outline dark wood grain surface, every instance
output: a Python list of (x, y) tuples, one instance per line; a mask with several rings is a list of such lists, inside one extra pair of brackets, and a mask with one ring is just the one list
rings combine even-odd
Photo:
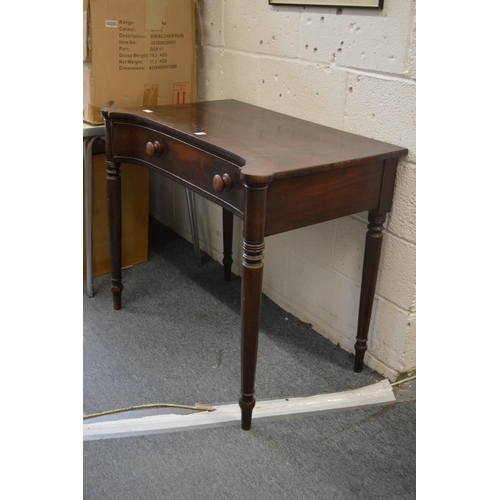
[(309, 173), (394, 157), (400, 157), (408, 154), (406, 149), (368, 138), (334, 129), (234, 100), (221, 100), (171, 106), (163, 106), (146, 108), (108, 109), (103, 111), (103, 115), (115, 118), (122, 116), (140, 123), (155, 124), (155, 128), (187, 141), (230, 161), (241, 167), (242, 179), (254, 182), (269, 182), (274, 179), (302, 173)]

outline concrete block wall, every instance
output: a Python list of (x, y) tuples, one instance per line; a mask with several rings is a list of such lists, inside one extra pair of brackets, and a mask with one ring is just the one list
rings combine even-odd
[[(232, 98), (311, 121), (406, 147), (410, 152), (399, 164), (393, 208), (387, 222), (366, 361), (368, 365), (390, 379), (416, 368), (416, 268), (416, 219), (415, 215), (416, 155), (415, 129), (416, 41), (415, 0), (385, 0), (382, 12), (359, 9), (268, 5), (268, 0), (199, 0), (201, 15), (197, 23), (198, 101)], [(349, 352), (354, 352), (362, 263), (367, 220), (367, 213), (362, 213), (267, 238), (264, 265), (264, 293), (320, 333)], [(152, 214), (191, 241), (184, 189), (152, 176), (156, 186), (152, 190)], [(222, 224), (221, 209), (197, 196), (198, 220), (202, 250), (222, 262)], [(234, 272), (240, 275), (242, 223), (236, 220), (234, 241), (235, 255)]]

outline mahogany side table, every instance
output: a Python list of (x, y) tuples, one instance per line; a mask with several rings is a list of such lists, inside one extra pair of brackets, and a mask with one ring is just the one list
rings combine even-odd
[(120, 309), (123, 286), (121, 278), (121, 208), (120, 163), (135, 163), (164, 175), (223, 207), (225, 277), (229, 278), (232, 260), (231, 237), (234, 214), (244, 221), (242, 252), (241, 320), (241, 394), (239, 402), (242, 413), (242, 429), (250, 430), (252, 411), (255, 405), (254, 391), (261, 306), (264, 247), (264, 238), (268, 236), (364, 211), (369, 212), (361, 287), (354, 370), (358, 373), (362, 370), (375, 291), (385, 218), (391, 207), (398, 159), (408, 153), (407, 149), (337, 130), (233, 100), (221, 100), (178, 105), (159, 106), (150, 108), (104, 109), (102, 113), (105, 119), (107, 184), (111, 263), (111, 286), (114, 309)]

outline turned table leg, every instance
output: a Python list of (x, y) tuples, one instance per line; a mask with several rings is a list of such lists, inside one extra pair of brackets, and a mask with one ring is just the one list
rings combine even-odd
[(111, 289), (113, 296), (113, 306), (116, 310), (121, 309), (121, 295), (123, 288), (121, 277), (122, 253), (122, 224), (121, 201), (121, 185), (120, 164), (109, 161), (106, 161), (106, 169), (107, 179), (106, 183), (107, 195), (108, 219), (108, 226), (110, 250), (111, 280)]
[(261, 309), (262, 290), (265, 212), (267, 189), (267, 185), (246, 183), (245, 187), (246, 191), (243, 245), (243, 259), (241, 301), (241, 396), (239, 402), (242, 414), (242, 429), (248, 431), (251, 427), (252, 412), (255, 405), (255, 382)]
[(225, 281), (231, 281), (231, 270), (233, 262), (232, 255), (233, 224), (233, 214), (227, 210), (223, 208), (223, 257), (224, 275)]
[(373, 304), (382, 245), (384, 224), (386, 216), (386, 213), (379, 213), (378, 210), (372, 210), (369, 213), (364, 258), (360, 299), (357, 334), (355, 346), (355, 357), (354, 372), (362, 372), (364, 355), (367, 349), (368, 332), (369, 328)]

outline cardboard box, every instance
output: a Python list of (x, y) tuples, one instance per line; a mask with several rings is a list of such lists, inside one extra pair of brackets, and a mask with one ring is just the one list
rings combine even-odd
[(83, 120), (92, 124), (102, 124), (103, 120), (100, 111), (103, 107), (149, 106), (193, 102), (195, 98), (195, 22), (194, 17), (195, 1), (189, 0), (83, 0), (83, 62)]
[[(149, 169), (140, 166), (128, 164), (121, 164), (122, 214), (122, 267), (124, 268), (148, 261), (149, 192)], [(93, 262), (93, 277), (99, 276), (110, 273), (110, 263), (107, 212), (106, 181), (105, 154), (94, 154), (92, 161), (93, 178), (92, 187), (93, 191), (92, 232)], [(83, 280), (86, 281), (86, 248), (85, 219), (84, 217), (83, 240)]]

